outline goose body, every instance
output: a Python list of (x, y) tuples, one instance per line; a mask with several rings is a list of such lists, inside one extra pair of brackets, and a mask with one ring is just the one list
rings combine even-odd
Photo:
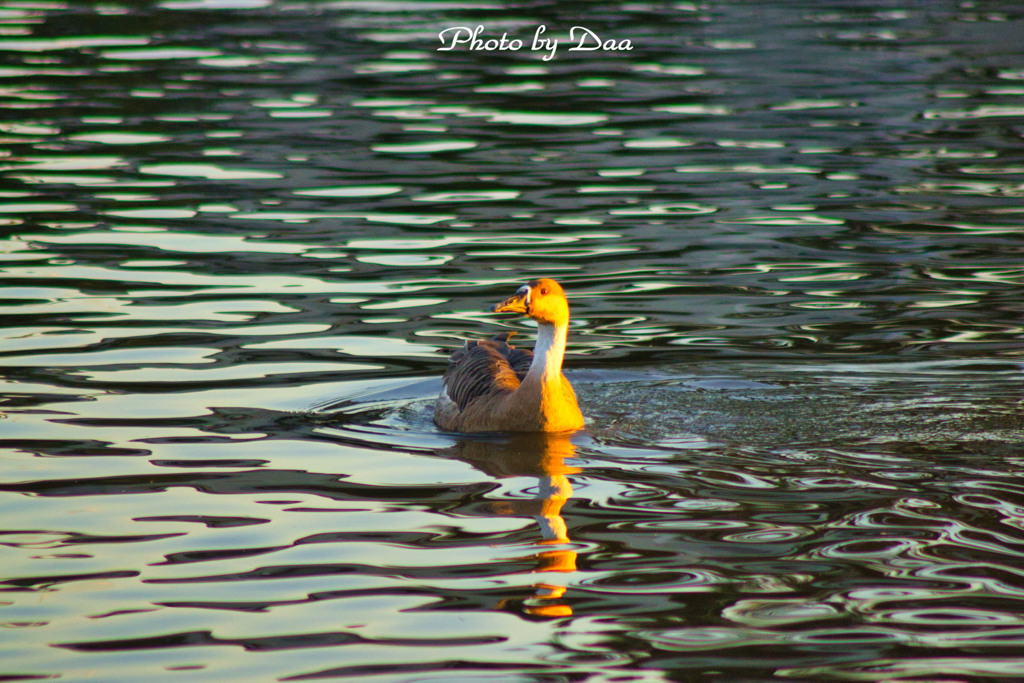
[(572, 387), (561, 371), (565, 348), (569, 317), (568, 302), (560, 285), (551, 279), (537, 279), (519, 288), (513, 296), (492, 307), (491, 311), (521, 313), (538, 322), (538, 336), (533, 352), (515, 348), (506, 343), (509, 335), (500, 335), (486, 341), (470, 342), (453, 353), (435, 409), (434, 420), (441, 429), (460, 432), (565, 432), (579, 429), (585, 424)]

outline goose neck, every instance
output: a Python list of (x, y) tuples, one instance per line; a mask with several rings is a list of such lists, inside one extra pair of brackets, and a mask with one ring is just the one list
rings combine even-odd
[(534, 357), (528, 375), (534, 379), (545, 383), (552, 382), (559, 382), (561, 377), (561, 368), (564, 356), (567, 336), (567, 326), (546, 323), (538, 325), (538, 335), (534, 350)]

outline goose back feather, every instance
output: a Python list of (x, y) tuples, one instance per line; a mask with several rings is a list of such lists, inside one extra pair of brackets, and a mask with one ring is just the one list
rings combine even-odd
[(515, 348), (507, 343), (511, 333), (494, 335), (490, 340), (471, 341), (453, 353), (443, 379), (444, 390), (451, 401), (463, 412), (477, 398), (511, 392), (518, 388), (528, 372), (533, 356), (532, 351)]

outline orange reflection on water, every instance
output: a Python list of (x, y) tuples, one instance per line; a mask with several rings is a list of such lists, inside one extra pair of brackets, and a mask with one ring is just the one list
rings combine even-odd
[[(535, 498), (506, 500), (491, 508), (495, 514), (503, 516), (532, 516), (537, 522), (540, 533), (537, 546), (564, 544), (570, 541), (567, 524), (561, 514), (562, 508), (573, 492), (568, 475), (579, 472), (579, 468), (566, 464), (565, 460), (575, 455), (575, 447), (566, 435), (527, 434), (511, 436), (507, 440), (471, 439), (460, 441), (453, 449), (453, 454), (495, 478), (522, 476), (537, 476)], [(534, 597), (525, 601), (523, 608), (530, 615), (556, 617), (572, 615), (572, 608), (561, 600), (568, 589), (564, 586), (543, 582), (534, 583)], [(534, 573), (571, 573), (576, 571), (577, 553), (573, 548), (543, 548), (534, 554)]]

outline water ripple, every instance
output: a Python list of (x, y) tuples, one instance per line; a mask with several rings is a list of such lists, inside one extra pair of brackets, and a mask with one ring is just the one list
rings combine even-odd
[[(2, 601), (6, 672), (26, 678), (306, 680), (333, 677), (446, 680), (692, 678), (835, 680), (1021, 678), (1024, 531), (1020, 198), (1021, 12), (1013, 3), (901, 8), (788, 3), (762, 4), (755, 13), (735, 3), (590, 4), (585, 17), (554, 4), (519, 16), (491, 0), (277, 3), (266, 0), (164, 0), (154, 3), (9, 2), (2, 6), (0, 256), (3, 283), (0, 397)], [(562, 280), (574, 311), (565, 363), (589, 424), (569, 439), (439, 433), (430, 417), (451, 348), (504, 331), (529, 348), (537, 332), (532, 322), (489, 314), (488, 306), (540, 275)], [(523, 50), (439, 50), (438, 32), (463, 23), (524, 40)], [(633, 50), (568, 51), (568, 29), (580, 24)], [(539, 25), (562, 42), (552, 58), (528, 45)]]

